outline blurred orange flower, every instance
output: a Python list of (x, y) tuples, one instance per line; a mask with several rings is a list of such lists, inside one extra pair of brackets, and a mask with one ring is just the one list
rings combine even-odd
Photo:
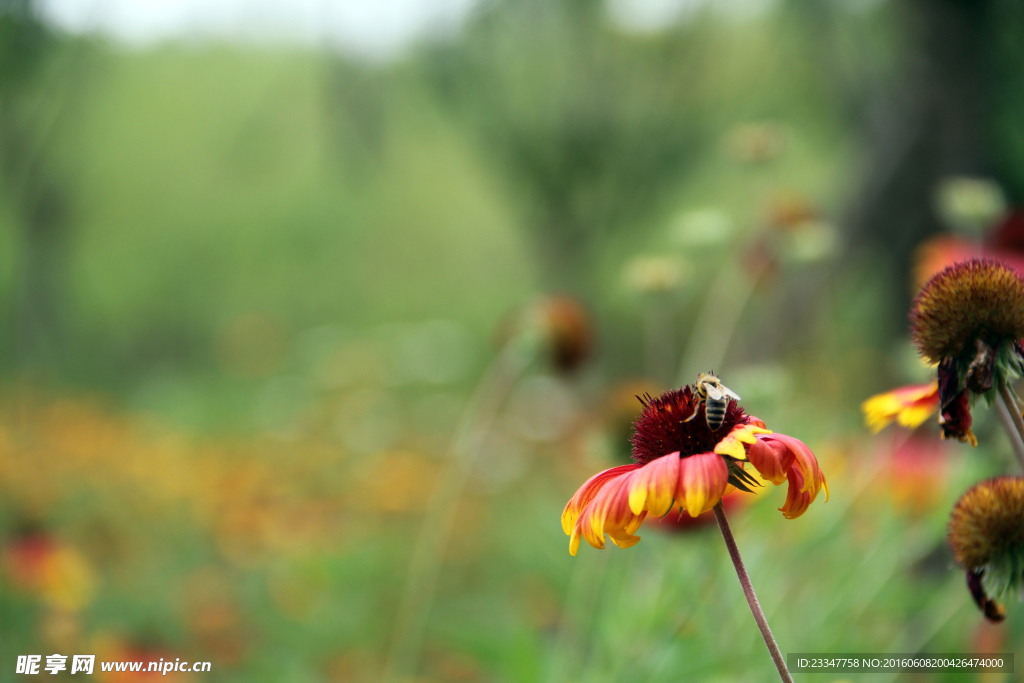
[(16, 538), (4, 548), (0, 557), (5, 573), (13, 585), (40, 598), (52, 607), (69, 612), (75, 612), (86, 606), (92, 599), (95, 587), (95, 577), (93, 569), (86, 559), (75, 549), (42, 532), (33, 532)]
[(939, 409), (938, 381), (936, 380), (926, 384), (912, 385), (899, 388), (873, 396), (862, 403), (866, 426), (876, 434), (895, 420), (899, 425), (912, 429), (920, 425)]

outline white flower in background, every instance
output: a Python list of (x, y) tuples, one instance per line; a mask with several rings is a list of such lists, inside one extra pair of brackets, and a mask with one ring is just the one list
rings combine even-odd
[(672, 223), (669, 229), (669, 235), (674, 245), (683, 248), (710, 247), (724, 245), (730, 242), (735, 232), (733, 222), (725, 212), (714, 208), (707, 208), (683, 213)]
[(991, 227), (1005, 215), (1007, 208), (1005, 196), (1000, 186), (994, 181), (982, 178), (962, 177), (949, 177), (940, 182), (936, 194), (936, 209), (940, 218), (949, 228), (962, 233), (975, 234), (983, 232)]
[(625, 285), (630, 291), (640, 294), (663, 294), (678, 291), (689, 278), (689, 269), (684, 260), (679, 257), (670, 255), (642, 255), (634, 257), (627, 262), (623, 274)]

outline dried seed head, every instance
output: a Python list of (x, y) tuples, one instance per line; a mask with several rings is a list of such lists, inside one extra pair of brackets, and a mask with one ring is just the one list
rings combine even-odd
[(966, 492), (955, 505), (950, 519), (948, 540), (958, 564), (967, 571), (976, 574), (979, 580), (984, 577), (988, 595), (998, 598), (1012, 590), (1019, 590), (1024, 576), (1024, 477), (1001, 476), (980, 482)]
[(512, 340), (523, 335), (539, 343), (540, 352), (549, 365), (558, 372), (567, 373), (574, 371), (588, 359), (594, 348), (594, 332), (590, 317), (585, 307), (574, 298), (563, 295), (553, 295), (539, 298), (527, 305), (511, 312), (500, 321), (495, 332), (495, 340), (499, 346), (503, 346)]
[(922, 288), (915, 299), (910, 314), (912, 336), (921, 354), (935, 364), (947, 359), (963, 359), (968, 363), (977, 353), (975, 340), (981, 340), (996, 350), (1003, 341), (1016, 341), (1024, 337), (1024, 279), (1008, 266), (986, 259), (972, 259), (949, 266), (931, 278)]
[(539, 303), (536, 312), (548, 343), (551, 360), (555, 367), (562, 372), (570, 372), (582, 364), (590, 355), (593, 347), (593, 333), (590, 317), (583, 305), (576, 300), (566, 296), (551, 296)]

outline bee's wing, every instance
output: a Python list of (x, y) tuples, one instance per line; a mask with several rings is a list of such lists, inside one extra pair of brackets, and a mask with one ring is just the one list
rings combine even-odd
[(723, 399), (725, 394), (722, 390), (729, 391), (720, 385), (715, 385), (705, 382), (704, 387), (708, 397), (715, 401), (719, 401)]
[(730, 389), (726, 387), (722, 386), (721, 388), (723, 391), (724, 395), (729, 397), (737, 401), (741, 400), (740, 396), (738, 395)]

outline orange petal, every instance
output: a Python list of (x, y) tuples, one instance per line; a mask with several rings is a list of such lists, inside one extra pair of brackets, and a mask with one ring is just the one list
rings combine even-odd
[(714, 452), (723, 455), (729, 455), (739, 460), (747, 460), (747, 455), (744, 444), (755, 444), (757, 434), (771, 434), (771, 431), (755, 424), (739, 424), (734, 427), (727, 436), (720, 441), (714, 448)]
[(766, 424), (761, 419), (751, 415), (747, 415), (746, 420), (748, 424), (752, 424), (758, 426), (762, 428), (766, 428)]
[(764, 437), (782, 443), (794, 457), (792, 466), (799, 468), (805, 482), (802, 490), (811, 493), (813, 498), (823, 486), (824, 476), (812, 451), (802, 441), (784, 434), (775, 434), (770, 437)]
[(791, 467), (789, 474), (789, 484), (786, 501), (783, 506), (779, 509), (787, 519), (794, 519), (803, 515), (815, 497), (805, 490), (805, 484), (803, 475), (797, 467)]
[(600, 489), (610, 481), (640, 467), (636, 464), (631, 464), (616, 467), (603, 471), (589, 478), (579, 489), (566, 505), (561, 518), (563, 530), (568, 535), (572, 535), (575, 524), (582, 511), (594, 498)]
[(599, 490), (590, 503), (586, 505), (576, 522), (570, 543), (570, 551), (573, 555), (574, 545), (578, 548), (578, 533), (592, 546), (599, 549), (604, 548), (604, 535), (607, 533), (617, 545), (632, 544), (633, 533), (638, 529), (646, 514), (635, 515), (629, 507), (629, 491), (631, 483), (632, 471), (612, 480)]
[(861, 407), (865, 417), (865, 425), (875, 434), (895, 420), (902, 426), (915, 429), (939, 409), (939, 397), (937, 380), (930, 383), (903, 387), (871, 397), (862, 403)]
[(728, 468), (721, 456), (716, 453), (703, 453), (681, 459), (679, 465), (679, 476), (676, 498), (681, 507), (685, 508), (693, 518), (712, 508), (723, 497), (728, 481)]
[(631, 510), (634, 514), (639, 515), (646, 510), (655, 516), (660, 517), (666, 514), (672, 506), (679, 477), (679, 453), (675, 452), (653, 460), (634, 473), (631, 478), (628, 502)]
[(779, 509), (787, 519), (794, 519), (802, 515), (816, 498), (821, 488), (825, 490), (827, 502), (829, 495), (827, 483), (816, 462), (814, 464), (814, 475), (818, 485), (812, 485), (809, 479), (804, 476), (804, 472), (796, 459), (788, 474), (789, 485), (785, 504)]
[(782, 484), (786, 479), (795, 456), (782, 442), (768, 437), (758, 438), (750, 447), (748, 457), (750, 462), (762, 477), (777, 486)]

